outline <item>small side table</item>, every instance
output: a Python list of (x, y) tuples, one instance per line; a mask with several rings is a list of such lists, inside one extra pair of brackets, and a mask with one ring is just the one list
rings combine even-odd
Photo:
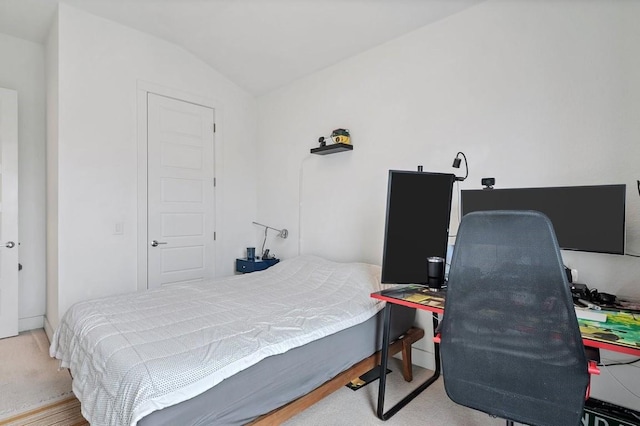
[(269, 259), (255, 260), (251, 260), (236, 258), (236, 271), (242, 273), (249, 273), (264, 270), (274, 265), (281, 260), (275, 258)]

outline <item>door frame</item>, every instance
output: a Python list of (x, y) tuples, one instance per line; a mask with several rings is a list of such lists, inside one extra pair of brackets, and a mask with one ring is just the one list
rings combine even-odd
[[(148, 170), (147, 160), (148, 154), (148, 139), (147, 122), (148, 118), (147, 103), (147, 93), (153, 93), (162, 96), (214, 109), (216, 128), (214, 139), (214, 173), (216, 181), (214, 196), (214, 207), (215, 211), (214, 225), (216, 232), (216, 247), (220, 241), (222, 193), (222, 155), (221, 148), (223, 139), (222, 120), (223, 108), (213, 100), (179, 90), (168, 88), (152, 83), (139, 80), (137, 84), (137, 150), (138, 154), (137, 167), (138, 182), (137, 187), (137, 290), (148, 290), (148, 262), (147, 253), (149, 244), (147, 232), (148, 228), (147, 204)], [(219, 269), (217, 250), (214, 248), (214, 276)]]

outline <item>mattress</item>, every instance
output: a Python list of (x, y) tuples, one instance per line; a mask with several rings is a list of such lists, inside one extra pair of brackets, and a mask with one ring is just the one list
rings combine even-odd
[(382, 303), (369, 297), (370, 292), (381, 290), (379, 267), (360, 263), (341, 264), (310, 256), (301, 256), (281, 263), (265, 271), (208, 282), (170, 285), (161, 289), (94, 300), (76, 304), (65, 313), (52, 339), (50, 354), (61, 360), (61, 366), (70, 368), (73, 378), (73, 391), (82, 403), (82, 414), (94, 425), (131, 425), (153, 412), (191, 399), (269, 357), (284, 353), (367, 321), (382, 308)]
[[(362, 323), (281, 354), (269, 357), (249, 368), (225, 380), (218, 385), (200, 395), (176, 405), (153, 412), (139, 421), (137, 426), (172, 426), (176, 425), (189, 426), (221, 425), (230, 426), (243, 425), (310, 392), (328, 380), (380, 349), (382, 344), (382, 311), (377, 315)], [(415, 309), (394, 305), (391, 312), (391, 340), (395, 340), (413, 325), (415, 318)], [(371, 417), (375, 415), (372, 409)]]

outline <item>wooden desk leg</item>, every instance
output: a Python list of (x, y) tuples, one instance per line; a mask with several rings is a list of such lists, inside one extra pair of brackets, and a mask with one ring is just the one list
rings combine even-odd
[(411, 345), (407, 345), (403, 343), (402, 354), (403, 364), (402, 373), (404, 378), (406, 382), (411, 382), (413, 378), (412, 374), (412, 370)]
[(416, 328), (411, 328), (402, 339), (402, 359), (403, 363), (402, 368), (402, 373), (404, 378), (406, 382), (411, 382), (413, 378), (412, 371), (412, 344), (424, 337), (424, 330)]

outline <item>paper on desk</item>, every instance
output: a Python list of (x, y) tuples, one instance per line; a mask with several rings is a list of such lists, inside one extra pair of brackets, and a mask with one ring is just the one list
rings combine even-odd
[(424, 304), (425, 305), (438, 307), (442, 305), (443, 299), (438, 297), (436, 297), (426, 294), (420, 294), (416, 293), (406, 297), (405, 300), (416, 303)]
[(592, 309), (575, 306), (575, 309), (577, 318), (600, 322), (607, 322), (607, 314), (601, 311), (592, 310)]

